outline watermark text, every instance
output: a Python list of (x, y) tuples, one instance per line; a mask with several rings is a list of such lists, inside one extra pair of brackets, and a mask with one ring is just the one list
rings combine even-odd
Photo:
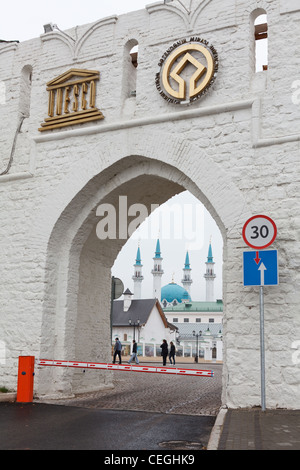
[(136, 239), (152, 239), (157, 237), (159, 232), (160, 240), (186, 240), (190, 250), (202, 249), (204, 239), (204, 207), (200, 204), (174, 204), (166, 205), (162, 208), (157, 204), (151, 204), (149, 208), (146, 205), (139, 203), (128, 205), (128, 201), (127, 196), (119, 196), (118, 207), (108, 203), (101, 204), (97, 207), (96, 214), (100, 219), (96, 227), (96, 232), (97, 236), (100, 240), (111, 239), (121, 239), (126, 240), (132, 237)]

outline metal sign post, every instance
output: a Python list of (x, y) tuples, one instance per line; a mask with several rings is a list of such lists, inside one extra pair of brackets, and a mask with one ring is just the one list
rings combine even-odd
[(262, 411), (266, 411), (266, 402), (265, 381), (265, 352), (264, 329), (264, 297), (263, 286), (260, 286), (260, 345), (261, 367), (261, 403)]
[(111, 299), (110, 318), (110, 322), (111, 340), (112, 343), (112, 334), (113, 320), (112, 315), (113, 317), (113, 301), (117, 299), (122, 295), (124, 291), (124, 287), (123, 282), (118, 278), (114, 278), (116, 277), (112, 276), (111, 283)]
[(243, 228), (243, 238), (246, 244), (256, 251), (248, 252), (243, 252), (243, 266), (244, 286), (259, 286), (260, 291), (259, 295), (260, 313), (260, 357), (261, 379), (261, 405), (262, 411), (266, 411), (265, 360), (264, 313), (264, 285), (278, 285), (278, 263), (277, 250), (261, 251), (265, 248), (269, 247), (274, 241), (277, 235), (277, 228), (273, 220), (266, 216), (262, 215), (258, 215), (250, 218), (245, 224)]

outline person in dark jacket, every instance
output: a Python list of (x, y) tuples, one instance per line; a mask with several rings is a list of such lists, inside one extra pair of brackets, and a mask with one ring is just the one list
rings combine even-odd
[(114, 346), (114, 350), (113, 363), (115, 363), (116, 359), (117, 354), (119, 358), (119, 364), (121, 364), (122, 363), (121, 358), (122, 345), (118, 338), (116, 338), (116, 341)]
[(168, 355), (168, 345), (166, 340), (164, 338), (163, 342), (160, 347), (161, 349), (161, 354), (163, 358), (163, 366), (167, 365), (166, 364), (166, 359)]
[(171, 365), (172, 363), (172, 358), (173, 360), (173, 365), (175, 365), (175, 346), (171, 340), (170, 345), (170, 351), (169, 358)]
[(132, 354), (128, 362), (130, 364), (133, 359), (135, 359), (136, 364), (139, 364), (139, 360), (137, 356), (137, 344), (135, 340), (133, 340)]

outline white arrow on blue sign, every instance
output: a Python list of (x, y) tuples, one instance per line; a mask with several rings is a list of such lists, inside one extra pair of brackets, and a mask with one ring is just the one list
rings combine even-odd
[(260, 251), (252, 251), (243, 253), (243, 278), (244, 286), (265, 286), (278, 285), (278, 261), (277, 250), (262, 250)]

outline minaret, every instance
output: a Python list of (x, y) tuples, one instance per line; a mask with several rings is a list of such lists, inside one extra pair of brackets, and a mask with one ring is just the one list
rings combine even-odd
[(214, 280), (216, 276), (214, 272), (214, 264), (212, 252), (211, 241), (210, 243), (208, 253), (208, 255), (206, 265), (206, 274), (205, 272), (204, 277), (206, 280), (206, 301), (209, 302), (213, 302), (215, 301), (214, 294)]
[(141, 258), (140, 247), (138, 247), (136, 259), (136, 263), (134, 265), (134, 274), (132, 278), (134, 282), (134, 298), (137, 299), (141, 299), (141, 288), (142, 282), (144, 278), (142, 274), (142, 267)]
[(161, 299), (161, 278), (164, 272), (163, 273), (162, 266), (162, 260), (160, 248), (160, 243), (158, 238), (156, 246), (155, 257), (153, 258), (154, 262), (154, 266), (152, 271), (151, 271), (153, 275), (153, 297), (158, 299), (160, 303)]
[(189, 257), (188, 251), (186, 254), (185, 264), (183, 270), (183, 277), (182, 281), (181, 281), (184, 288), (188, 293), (190, 297), (191, 295), (191, 291), (190, 293), (192, 281), (191, 276), (191, 271)]

